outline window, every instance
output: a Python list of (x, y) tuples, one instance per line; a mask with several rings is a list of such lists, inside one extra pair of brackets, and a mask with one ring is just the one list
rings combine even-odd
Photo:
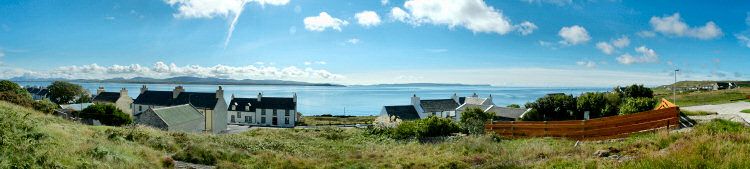
[(236, 105), (232, 105), (232, 110), (236, 110)]
[(285, 117), (285, 124), (289, 124), (289, 117)]
[(142, 111), (142, 106), (139, 106), (139, 111)]
[(290, 114), (289, 115), (289, 111), (287, 108), (285, 111), (285, 116), (289, 116)]
[(273, 109), (273, 116), (277, 116), (277, 109)]
[(235, 116), (233, 115), (231, 115), (231, 122), (234, 123), (235, 123)]
[(251, 121), (252, 117), (250, 116), (245, 116), (245, 123), (252, 123), (252, 119)]
[(261, 117), (261, 123), (266, 123), (266, 117)]
[(261, 109), (261, 115), (266, 115), (265, 109)]
[(240, 118), (241, 116), (241, 112), (237, 112), (237, 117)]

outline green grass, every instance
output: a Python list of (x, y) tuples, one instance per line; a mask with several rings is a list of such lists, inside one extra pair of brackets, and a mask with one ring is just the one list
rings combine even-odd
[[(453, 137), (434, 142), (426, 143), (411, 139), (401, 140), (371, 133), (365, 129), (347, 129), (326, 127), (311, 129), (261, 129), (230, 135), (170, 133), (143, 126), (128, 128), (82, 125), (2, 102), (0, 106), (0, 133), (3, 139), (0, 143), (0, 168), (163, 168), (172, 161), (163, 154), (173, 154), (177, 160), (214, 165), (223, 168), (746, 168), (750, 163), (750, 141), (750, 130), (740, 124), (722, 120), (715, 120), (709, 123), (699, 124), (690, 132), (674, 133), (660, 132), (636, 135), (624, 141), (592, 142), (582, 142), (577, 147), (575, 141), (544, 138), (520, 139), (506, 139), (493, 135)], [(593, 156), (594, 152), (609, 147), (620, 150), (617, 154), (637, 157), (623, 162)]]
[(746, 110), (741, 110), (742, 113), (750, 113), (750, 109), (744, 109)]
[(717, 112), (703, 111), (694, 111), (684, 110), (680, 110), (681, 113), (688, 116), (698, 116), (713, 115), (718, 114)]
[[(711, 104), (720, 104), (731, 103), (738, 100), (745, 99), (750, 93), (750, 88), (741, 88), (739, 89), (721, 90), (715, 91), (711, 91), (695, 92), (679, 94), (677, 96), (677, 105), (682, 106), (702, 105)], [(673, 97), (671, 93), (666, 94), (659, 94), (654, 97), (661, 98), (665, 98), (670, 101), (672, 101)]]
[(300, 125), (308, 125), (312, 126), (317, 125), (342, 125), (347, 124), (345, 125), (354, 124), (372, 124), (377, 117), (378, 116), (362, 116), (340, 117), (335, 117), (313, 116), (303, 116), (301, 120), (302, 124)]

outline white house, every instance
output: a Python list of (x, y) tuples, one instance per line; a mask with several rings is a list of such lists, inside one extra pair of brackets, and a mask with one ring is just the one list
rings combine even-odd
[(423, 119), (432, 116), (436, 116), (451, 119), (456, 121), (460, 119), (460, 113), (457, 113), (458, 108), (462, 105), (494, 105), (491, 94), (488, 98), (479, 98), (475, 92), (472, 97), (458, 97), (455, 93), (448, 99), (437, 99), (423, 100), (415, 95), (412, 96), (410, 105), (390, 106), (384, 106), (381, 110), (380, 114), (376, 121), (382, 124), (396, 122), (403, 120)]
[(292, 97), (288, 98), (284, 97), (264, 97), (260, 92), (256, 98), (235, 98), (233, 94), (227, 110), (228, 113), (226, 117), (230, 124), (258, 126), (294, 127), (296, 122), (299, 121), (297, 114), (297, 96), (295, 92)]
[(128, 96), (127, 89), (123, 88), (118, 92), (106, 92), (103, 87), (98, 87), (97, 94), (91, 101), (95, 104), (112, 104), (119, 109), (128, 114), (132, 117), (133, 113), (132, 109), (134, 100)]
[(205, 118), (204, 128), (206, 132), (218, 133), (227, 129), (227, 123), (226, 119), (227, 115), (227, 105), (223, 95), (223, 90), (221, 86), (219, 86), (215, 93), (203, 92), (185, 92), (183, 86), (177, 86), (171, 91), (151, 91), (144, 85), (141, 89), (140, 95), (134, 100), (133, 115), (136, 116), (148, 110), (149, 108), (154, 109), (165, 107), (189, 104), (196, 108)]

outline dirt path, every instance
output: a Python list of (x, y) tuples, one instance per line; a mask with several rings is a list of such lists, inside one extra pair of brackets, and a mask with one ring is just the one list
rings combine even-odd
[(743, 113), (739, 111), (746, 109), (750, 109), (750, 102), (741, 101), (739, 102), (716, 105), (707, 105), (695, 106), (681, 107), (680, 109), (692, 111), (709, 111), (716, 112), (720, 115), (727, 114), (732, 114), (737, 115), (743, 118), (746, 123), (750, 123), (750, 113)]

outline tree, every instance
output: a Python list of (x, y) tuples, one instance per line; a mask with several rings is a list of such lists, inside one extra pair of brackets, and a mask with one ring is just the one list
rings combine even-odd
[(528, 112), (524, 116), (521, 120), (526, 121), (557, 121), (568, 120), (583, 119), (583, 113), (577, 111), (577, 105), (576, 99), (571, 95), (548, 95), (538, 99), (534, 102), (530, 102), (525, 105), (526, 108), (531, 108), (532, 110)]
[(88, 95), (84, 92), (83, 87), (77, 84), (61, 81), (56, 81), (51, 84), (48, 88), (50, 90), (48, 95), (51, 101), (58, 104), (65, 104), (73, 102), (82, 103), (76, 101), (85, 101), (79, 98), (87, 97), (85, 96)]
[(647, 111), (652, 110), (655, 108), (658, 103), (658, 99), (650, 98), (640, 97), (638, 98), (628, 98), (624, 101), (619, 109), (619, 114), (622, 115), (630, 114)]
[(520, 108), (520, 105), (516, 104), (509, 104), (511, 105), (507, 105), (506, 107), (513, 108)]
[(99, 120), (102, 124), (110, 126), (120, 126), (133, 123), (133, 121), (129, 114), (123, 112), (111, 104), (99, 104), (95, 105), (91, 105), (81, 111), (79, 117), (83, 118)]
[(8, 80), (4, 80), (0, 81), (0, 92), (9, 91), (16, 93), (17, 95), (31, 99), (32, 99), (32, 97), (28, 92), (27, 90), (19, 86), (18, 84)]
[(459, 120), (462, 126), (467, 130), (469, 134), (484, 134), (484, 124), (490, 121), (494, 118), (495, 114), (494, 112), (486, 112), (479, 108), (475, 107), (462, 112)]
[(634, 84), (624, 89), (623, 93), (623, 97), (628, 98), (641, 98), (639, 97), (652, 98), (653, 96), (653, 91), (649, 88), (642, 86), (644, 85), (638, 85)]
[(577, 112), (584, 112), (588, 111), (590, 114), (590, 118), (595, 118), (602, 117), (606, 116), (606, 111), (605, 107), (607, 106), (607, 101), (605, 97), (604, 93), (596, 92), (588, 92), (580, 95), (577, 99)]

